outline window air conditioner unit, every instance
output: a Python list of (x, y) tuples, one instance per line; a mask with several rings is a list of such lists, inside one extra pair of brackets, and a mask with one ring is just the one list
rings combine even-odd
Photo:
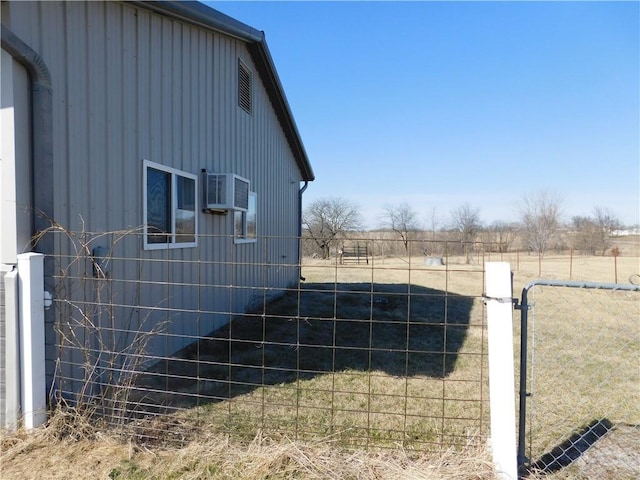
[(205, 211), (219, 212), (231, 210), (248, 211), (250, 183), (247, 179), (234, 174), (209, 173), (203, 170), (202, 174), (203, 180), (203, 191), (204, 199), (203, 203)]

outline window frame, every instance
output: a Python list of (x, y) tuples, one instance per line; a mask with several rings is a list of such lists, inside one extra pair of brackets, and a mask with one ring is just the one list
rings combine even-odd
[[(199, 200), (198, 193), (198, 176), (175, 168), (165, 166), (143, 158), (143, 193), (142, 197), (143, 207), (143, 250), (161, 250), (181, 248), (193, 248), (198, 246), (198, 204)], [(170, 188), (170, 232), (166, 232), (169, 241), (165, 242), (153, 243), (148, 241), (150, 233), (148, 227), (148, 207), (147, 186), (148, 172), (150, 168), (166, 173), (171, 175)], [(176, 240), (181, 235), (177, 233), (177, 214), (179, 202), (178, 193), (178, 177), (186, 178), (193, 181), (194, 189), (193, 208), (195, 224), (193, 238), (193, 242), (181, 242)]]
[[(256, 243), (257, 241), (258, 224), (257, 217), (257, 193), (255, 192), (249, 191), (249, 207), (247, 211), (237, 210), (234, 211), (233, 220), (234, 243), (239, 244)], [(249, 236), (249, 223), (250, 216), (252, 216), (255, 224), (255, 228), (252, 236)], [(239, 219), (242, 223), (242, 233), (238, 236), (237, 223)]]

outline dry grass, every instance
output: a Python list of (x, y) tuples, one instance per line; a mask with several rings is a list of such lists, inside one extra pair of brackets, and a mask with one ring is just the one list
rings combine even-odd
[(139, 480), (146, 479), (231, 479), (237, 480), (282, 479), (409, 479), (488, 480), (494, 478), (488, 452), (482, 447), (470, 446), (462, 451), (449, 450), (436, 455), (411, 455), (401, 449), (374, 452), (345, 450), (336, 447), (331, 438), (319, 439), (314, 442), (296, 442), (283, 438), (275, 441), (259, 433), (249, 445), (235, 444), (223, 436), (208, 434), (181, 448), (144, 449), (114, 434), (99, 430), (81, 414), (58, 412), (46, 426), (29, 435), (23, 432), (11, 434), (3, 432), (1, 437), (0, 476), (4, 479), (94, 479), (101, 478)]

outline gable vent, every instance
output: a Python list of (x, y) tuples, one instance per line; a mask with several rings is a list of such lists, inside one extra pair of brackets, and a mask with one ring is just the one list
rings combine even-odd
[(250, 70), (240, 61), (238, 63), (238, 98), (239, 106), (244, 109), (248, 113), (252, 113), (252, 75)]

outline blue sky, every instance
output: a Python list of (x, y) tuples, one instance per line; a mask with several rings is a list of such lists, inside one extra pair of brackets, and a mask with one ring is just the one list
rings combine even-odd
[(524, 195), (546, 189), (562, 197), (564, 217), (592, 214), (594, 206), (607, 207), (626, 224), (640, 224), (640, 3), (627, 2), (205, 2), (220, 11), (265, 32), (268, 45), (316, 176), (304, 195), (305, 204), (322, 197), (341, 197), (358, 204), (369, 227), (377, 226), (384, 206), (409, 202), (426, 224), (434, 210), (443, 225), (450, 221), (450, 211), (466, 203), (478, 208), (483, 222), (518, 220), (518, 204)]

